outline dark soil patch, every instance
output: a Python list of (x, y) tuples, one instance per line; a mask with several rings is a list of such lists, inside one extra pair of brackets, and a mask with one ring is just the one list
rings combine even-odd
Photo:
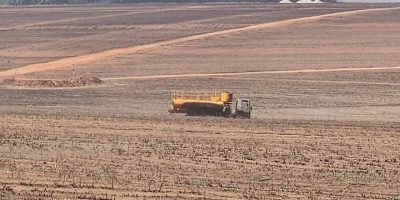
[(96, 77), (92, 77), (80, 76), (81, 77), (77, 77), (66, 80), (21, 80), (13, 78), (11, 79), (6, 79), (1, 82), (0, 85), (12, 86), (17, 87), (25, 87), (40, 88), (44, 88), (49, 87), (47, 88), (64, 87), (76, 87), (89, 86), (98, 85), (104, 82), (100, 79)]

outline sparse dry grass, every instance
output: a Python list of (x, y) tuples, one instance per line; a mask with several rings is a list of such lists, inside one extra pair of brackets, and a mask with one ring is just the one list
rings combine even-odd
[(0, 123), (1, 135), (1, 165), (0, 176), (4, 187), (3, 194), (19, 198), (30, 196), (44, 199), (68, 197), (88, 199), (105, 199), (154, 198), (158, 199), (197, 198), (269, 199), (274, 198), (347, 199), (361, 198), (376, 199), (398, 199), (400, 176), (398, 166), (400, 156), (398, 152), (400, 127), (394, 124), (341, 123), (333, 122), (329, 124), (318, 122), (311, 124), (309, 122), (240, 120), (211, 118), (200, 118), (188, 119), (180, 118), (159, 120), (148, 118), (133, 118), (71, 117), (3, 116)]

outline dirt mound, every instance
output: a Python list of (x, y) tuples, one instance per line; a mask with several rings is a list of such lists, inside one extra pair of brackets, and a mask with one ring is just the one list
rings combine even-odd
[(24, 87), (41, 88), (48, 87), (52, 88), (59, 87), (74, 87), (89, 86), (101, 84), (103, 81), (97, 77), (93, 77), (81, 76), (79, 77), (73, 78), (66, 80), (22, 80), (11, 78), (13, 79), (6, 79), (1, 82), (0, 85), (12, 86), (17, 87)]

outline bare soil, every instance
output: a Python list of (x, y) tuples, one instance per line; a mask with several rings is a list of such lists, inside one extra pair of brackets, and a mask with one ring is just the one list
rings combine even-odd
[(398, 149), (400, 127), (396, 124), (327, 122), (281, 121), (238, 120), (214, 118), (187, 118), (182, 117), (156, 118), (84, 117), (33, 115), (1, 116), (1, 179), (2, 185), (13, 190), (2, 191), (2, 196), (8, 199), (34, 198), (49, 199), (75, 198), (90, 199), (148, 199), (190, 199), (194, 198), (221, 199), (276, 199), (281, 198), (294, 199), (298, 198), (307, 199), (313, 198), (324, 199), (392, 199), (398, 197), (399, 179), (398, 165), (399, 159)]

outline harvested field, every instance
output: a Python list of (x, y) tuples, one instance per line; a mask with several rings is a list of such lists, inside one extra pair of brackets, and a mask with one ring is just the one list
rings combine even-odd
[[(0, 7), (0, 140), (0, 199), (396, 199), (400, 198), (399, 166), (400, 116), (400, 23), (400, 4), (345, 4), (291, 5), (242, 3), (238, 4), (151, 4), (95, 6)], [(231, 91), (237, 96), (250, 98), (254, 107), (251, 119), (229, 119), (213, 117), (191, 117), (168, 114), (170, 90)]]
[(63, 116), (39, 118), (35, 116), (19, 116), (2, 117), (0, 122), (2, 145), (2, 182), (13, 189), (16, 193), (6, 192), (2, 194), (22, 198), (26, 197), (49, 198), (77, 197), (85, 199), (103, 198), (108, 199), (156, 198), (167, 199), (207, 198), (214, 199), (294, 198), (349, 199), (359, 198), (378, 199), (389, 199), (398, 197), (399, 179), (397, 149), (399, 145), (399, 126), (395, 124), (388, 124), (321, 122), (274, 121), (209, 119), (205, 118), (129, 118), (69, 117)]

